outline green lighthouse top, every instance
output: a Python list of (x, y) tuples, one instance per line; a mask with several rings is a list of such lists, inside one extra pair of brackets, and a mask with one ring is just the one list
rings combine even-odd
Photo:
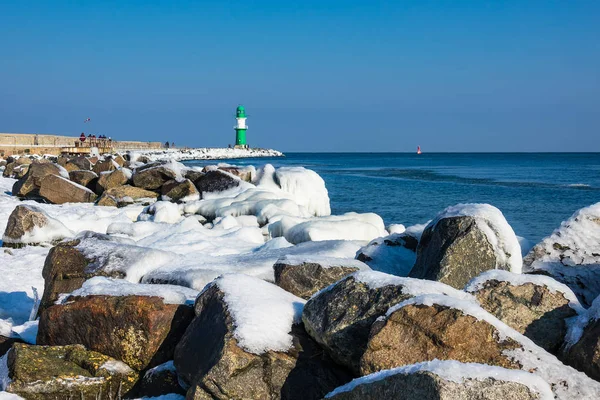
[(246, 118), (245, 109), (243, 105), (239, 105), (237, 108), (236, 114), (236, 118)]

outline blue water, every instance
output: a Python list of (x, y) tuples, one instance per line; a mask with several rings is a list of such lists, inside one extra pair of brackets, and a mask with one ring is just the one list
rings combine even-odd
[[(420, 155), (401, 153), (288, 153), (285, 158), (276, 158), (228, 160), (229, 164), (258, 166), (267, 163), (277, 166), (303, 166), (314, 170), (322, 176), (328, 188), (333, 213), (337, 214), (351, 211), (362, 212), (374, 212), (382, 216), (386, 223), (401, 223), (406, 225), (426, 222), (447, 206), (467, 202), (490, 203), (501, 210), (517, 234), (535, 242), (549, 234), (576, 210), (600, 201), (600, 153), (529, 153), (463, 154), (433, 153)], [(191, 165), (202, 165), (210, 163), (205, 161), (186, 162)]]

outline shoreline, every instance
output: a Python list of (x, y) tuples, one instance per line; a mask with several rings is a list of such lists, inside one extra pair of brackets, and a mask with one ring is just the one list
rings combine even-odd
[(146, 156), (152, 161), (169, 160), (180, 161), (203, 160), (218, 160), (227, 159), (250, 158), (279, 157), (286, 157), (282, 152), (272, 149), (258, 149), (212, 148), (194, 148), (192, 149), (168, 149), (145, 151), (132, 151), (130, 152)]

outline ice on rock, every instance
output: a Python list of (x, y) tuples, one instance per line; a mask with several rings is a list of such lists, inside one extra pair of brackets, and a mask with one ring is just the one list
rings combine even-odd
[(324, 397), (330, 398), (341, 393), (352, 391), (358, 386), (375, 382), (380, 381), (394, 375), (401, 374), (411, 374), (427, 371), (437, 375), (446, 380), (458, 383), (463, 383), (465, 379), (484, 380), (490, 378), (497, 380), (519, 383), (526, 386), (539, 395), (539, 400), (554, 400), (554, 395), (548, 383), (538, 376), (525, 371), (507, 369), (495, 366), (490, 366), (486, 364), (470, 363), (462, 363), (458, 361), (450, 360), (436, 360), (424, 362), (381, 371), (355, 379), (347, 384), (339, 387)]
[(136, 159), (142, 155), (153, 161), (176, 160), (176, 161), (189, 160), (200, 160), (205, 159), (209, 160), (224, 159), (250, 158), (257, 157), (280, 157), (284, 155), (281, 152), (270, 149), (245, 149), (223, 148), (197, 148), (193, 149), (166, 149), (138, 152), (129, 152)]
[(504, 350), (503, 354), (521, 367), (522, 371), (529, 371), (550, 384), (557, 399), (591, 399), (600, 398), (600, 383), (593, 380), (583, 373), (563, 364), (554, 356), (535, 344), (528, 338), (508, 326), (484, 310), (474, 301), (438, 294), (424, 294), (406, 300), (390, 308), (386, 316), (405, 306), (413, 304), (422, 304), (427, 306), (438, 305), (460, 310), (465, 314), (486, 322), (495, 327), (498, 332), (500, 340), (512, 339), (520, 344), (521, 348), (510, 350)]
[(535, 285), (544, 286), (552, 293), (561, 292), (569, 302), (569, 306), (579, 314), (584, 312), (584, 308), (581, 304), (577, 297), (569, 287), (561, 283), (550, 277), (542, 275), (516, 274), (503, 270), (489, 270), (472, 279), (465, 288), (465, 291), (472, 293), (482, 289), (487, 281), (494, 280), (500, 282), (506, 282), (513, 286), (519, 286), (531, 283)]
[(160, 223), (167, 223), (171, 224), (179, 222), (181, 220), (182, 210), (178, 204), (167, 201), (157, 201), (146, 208), (142, 214), (137, 219), (141, 221), (150, 221)]
[(316, 172), (302, 167), (282, 167), (274, 171), (276, 181), (284, 192), (291, 194), (296, 203), (306, 208), (313, 216), (325, 216), (331, 214), (330, 203), (328, 193), (323, 180)]
[(377, 214), (371, 213), (360, 214), (352, 212), (341, 215), (335, 215), (304, 220), (296, 218), (284, 217), (269, 226), (269, 232), (272, 237), (284, 236), (290, 243), (298, 244), (309, 241), (338, 240), (356, 240), (369, 241), (378, 237), (387, 235), (387, 231), (385, 231), (383, 220)]
[(292, 347), (293, 338), (290, 333), (292, 324), (300, 324), (305, 301), (274, 285), (260, 279), (240, 274), (226, 274), (213, 281), (209, 286), (216, 285), (224, 294), (224, 300), (227, 304), (229, 313), (232, 317), (234, 325), (234, 335), (240, 347), (251, 353), (262, 354), (268, 351), (285, 352)]
[(488, 204), (472, 204), (460, 204), (449, 207), (436, 216), (434, 220), (430, 222), (428, 226), (435, 226), (441, 219), (455, 217), (466, 216), (474, 218), (478, 227), (486, 236), (489, 243), (493, 246), (498, 262), (502, 264), (509, 265), (511, 272), (517, 273), (521, 273), (523, 263), (522, 259), (520, 243), (511, 226), (509, 225), (501, 211), (495, 207)]
[(139, 296), (151, 296), (162, 297), (164, 304), (182, 304), (193, 305), (199, 292), (195, 290), (180, 286), (174, 285), (139, 284), (120, 279), (114, 279), (98, 276), (90, 279), (84, 282), (81, 288), (69, 294), (62, 295), (56, 303), (63, 304), (68, 302), (71, 297), (81, 297), (97, 295), (116, 296), (128, 296), (132, 295)]

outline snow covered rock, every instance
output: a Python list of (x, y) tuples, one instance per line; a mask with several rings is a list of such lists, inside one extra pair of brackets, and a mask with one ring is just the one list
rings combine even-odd
[(553, 354), (558, 354), (567, 332), (567, 319), (577, 315), (584, 310), (574, 293), (566, 286), (549, 277), (517, 274), (501, 270), (492, 270), (484, 273), (470, 282), (466, 290), (474, 295), (482, 307), (500, 320), (527, 337), (541, 347)]
[(170, 394), (186, 395), (186, 391), (179, 385), (179, 379), (173, 361), (169, 361), (146, 371), (136, 385), (136, 397), (150, 398)]
[(88, 170), (75, 170), (69, 172), (69, 179), (74, 182), (82, 186), (84, 186), (91, 190), (96, 190), (96, 184), (98, 180), (98, 175), (92, 171)]
[(39, 198), (41, 184), (44, 178), (49, 175), (56, 175), (66, 177), (68, 178), (68, 173), (61, 167), (59, 165), (47, 162), (40, 162), (36, 160), (29, 166), (28, 173), (20, 179), (13, 185), (12, 194), (21, 198)]
[(506, 325), (484, 310), (472, 300), (463, 300), (444, 295), (429, 295), (414, 297), (390, 308), (384, 317), (374, 323), (370, 334), (367, 348), (361, 360), (361, 374), (365, 375), (384, 370), (427, 361), (440, 360), (454, 360), (462, 362), (472, 362), (531, 372), (548, 383), (557, 399), (594, 399), (600, 397), (600, 384), (574, 369), (563, 364), (555, 357), (536, 345), (532, 341)]
[(201, 194), (205, 193), (222, 192), (237, 186), (239, 185), (240, 179), (230, 174), (217, 170), (212, 170), (206, 172), (201, 178), (194, 182), (198, 190)]
[(600, 381), (600, 297), (593, 302), (592, 306), (578, 317), (572, 321), (567, 335), (564, 356), (565, 362), (577, 369), (584, 372), (589, 376)]
[(333, 363), (316, 343), (307, 335), (302, 327), (300, 318), (304, 301), (274, 285), (256, 278), (235, 274), (222, 276), (206, 287), (195, 303), (196, 316), (177, 347), (174, 362), (181, 379), (192, 387), (188, 390), (188, 399), (319, 399), (339, 385), (348, 381), (350, 377), (343, 369)]
[(51, 306), (41, 311), (37, 341), (41, 345), (59, 345), (82, 344), (87, 348), (108, 355), (124, 362), (136, 370), (140, 370), (160, 364), (172, 359), (175, 347), (193, 317), (193, 308), (187, 305), (165, 304), (163, 297), (140, 295), (90, 295), (85, 297), (71, 296), (64, 303)]
[(251, 182), (255, 171), (254, 167), (247, 167), (245, 168), (233, 166), (218, 165), (218, 169), (228, 173), (236, 176), (242, 180), (247, 182)]
[(457, 361), (437, 361), (425, 362), (386, 370), (358, 378), (328, 394), (325, 398), (336, 400), (376, 400), (385, 399), (408, 400), (521, 400), (553, 400), (554, 396), (549, 386), (543, 379), (524, 371), (519, 371), (473, 363), (461, 363)]
[(6, 228), (2, 238), (3, 246), (17, 248), (27, 245), (34, 245), (42, 243), (52, 243), (73, 235), (71, 231), (64, 226), (61, 222), (50, 217), (38, 207), (31, 205), (18, 205), (9, 216)]
[(405, 233), (395, 233), (390, 235), (372, 240), (368, 245), (361, 248), (357, 253), (356, 258), (365, 263), (375, 270), (399, 276), (407, 276), (413, 267), (416, 259), (416, 251), (418, 243), (418, 239), (413, 235)]
[(591, 206), (578, 210), (566, 221), (549, 236), (545, 238), (530, 251), (524, 258), (524, 272), (550, 275), (571, 288), (584, 304), (589, 306), (600, 293), (600, 202)]
[(130, 170), (128, 173), (122, 169), (118, 169), (110, 172), (101, 173), (98, 181), (98, 185), (102, 188), (103, 191), (113, 188), (117, 187), (122, 186), (128, 183), (130, 176)]
[(460, 204), (456, 206), (449, 207), (439, 214), (425, 229), (418, 245), (416, 263), (408, 276), (415, 278), (435, 280), (448, 284), (456, 288), (463, 288), (470, 280), (484, 271), (495, 269), (509, 270), (516, 273), (521, 273), (522, 262), (520, 246), (517, 238), (512, 229), (498, 209), (488, 204)]
[(56, 204), (72, 203), (93, 202), (96, 200), (97, 196), (93, 191), (83, 186), (77, 184), (64, 177), (56, 175), (48, 175), (42, 178), (39, 192), (41, 197), (51, 203)]
[(366, 347), (371, 326), (376, 319), (384, 314), (391, 306), (399, 303), (411, 297), (424, 293), (446, 293), (463, 298), (471, 298), (471, 296), (441, 283), (398, 277), (374, 271), (361, 271), (341, 280), (311, 297), (305, 306), (302, 317), (307, 333), (326, 349), (335, 361), (352, 369), (357, 376), (360, 372), (359, 363)]
[(367, 270), (370, 268), (365, 264), (356, 260), (325, 257), (295, 256), (285, 256), (277, 261), (273, 267), (276, 285), (293, 294), (304, 299), (309, 299), (313, 294), (352, 273), (361, 270)]
[(138, 378), (137, 374), (127, 365), (97, 352), (86, 350), (82, 345), (64, 346), (33, 346), (22, 344), (15, 344), (5, 357), (0, 358), (0, 373), (2, 373), (4, 362), (6, 375), (4, 381), (0, 375), (0, 390), (15, 394), (29, 400), (60, 399), (67, 399), (74, 398), (88, 400), (96, 399), (101, 400), (112, 400), (126, 395), (133, 386)]
[(18, 178), (23, 176), (25, 174), (19, 172), (19, 170), (27, 172), (29, 166), (32, 162), (31, 158), (25, 157), (20, 157), (12, 161), (7, 160), (7, 164), (3, 172), (3, 177), (7, 178), (11, 178), (16, 176)]
[(136, 168), (133, 174), (133, 185), (140, 188), (150, 190), (159, 190), (163, 184), (170, 180), (178, 178), (178, 175), (176, 171), (169, 167), (169, 164), (157, 163), (144, 165), (143, 167)]
[(158, 196), (159, 195), (155, 192), (127, 185), (123, 185), (106, 190), (102, 194), (98, 200), (97, 205), (102, 206), (106, 206), (123, 207), (132, 204), (138, 203), (146, 205), (155, 202)]
[(162, 185), (161, 190), (163, 200), (167, 200), (175, 202), (195, 201), (200, 199), (200, 194), (193, 183), (188, 179), (183, 180), (185, 181), (180, 182), (173, 180), (169, 181)]
[(272, 237), (278, 237), (283, 236), (290, 243), (297, 244), (309, 241), (338, 240), (354, 240), (369, 241), (377, 237), (383, 236), (387, 235), (382, 218), (376, 214), (372, 213), (364, 213), (362, 214), (352, 212), (341, 215), (335, 215), (303, 219), (288, 217), (284, 217), (269, 226), (269, 232)]

